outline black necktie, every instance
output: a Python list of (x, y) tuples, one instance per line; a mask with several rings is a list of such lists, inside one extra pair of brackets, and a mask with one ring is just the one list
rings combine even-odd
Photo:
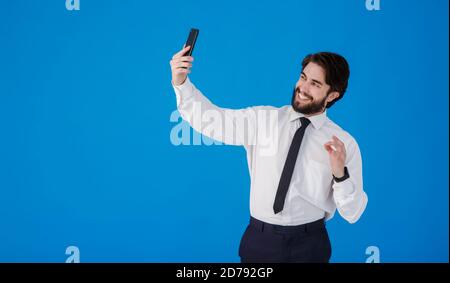
[(285, 200), (290, 183), (298, 154), (306, 128), (310, 124), (310, 120), (305, 117), (300, 117), (301, 126), (296, 132), (291, 143), (281, 176), (275, 199), (273, 207), (275, 215), (276, 214), (283, 210)]

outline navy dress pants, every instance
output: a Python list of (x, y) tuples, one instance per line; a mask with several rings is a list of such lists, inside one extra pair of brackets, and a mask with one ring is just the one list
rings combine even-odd
[(251, 217), (250, 222), (245, 231), (242, 237), (239, 248), (239, 254), (242, 263), (328, 263), (331, 256), (331, 245), (325, 225), (324, 219), (301, 225), (295, 226), (283, 226), (270, 224)]

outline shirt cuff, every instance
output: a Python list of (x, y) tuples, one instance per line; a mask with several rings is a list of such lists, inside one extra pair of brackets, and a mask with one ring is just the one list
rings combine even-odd
[(173, 82), (172, 85), (175, 90), (183, 91), (186, 91), (190, 85), (192, 85), (191, 81), (190, 81), (189, 77), (186, 77), (185, 81), (182, 84), (178, 85), (173, 85)]
[(354, 193), (355, 189), (352, 182), (351, 181), (351, 177), (343, 181), (339, 182), (333, 181), (333, 189), (335, 193), (336, 194), (340, 196), (346, 196), (350, 195)]
[(190, 77), (186, 77), (186, 80), (180, 85), (173, 85), (173, 83), (172, 82), (172, 86), (174, 89), (176, 96), (177, 107), (179, 107), (182, 102), (182, 100), (185, 100), (190, 97), (194, 95), (193, 91), (194, 87), (192, 83), (189, 78)]

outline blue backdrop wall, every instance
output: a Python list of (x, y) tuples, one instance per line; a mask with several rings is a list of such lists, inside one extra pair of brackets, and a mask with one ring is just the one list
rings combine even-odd
[(19, 0), (1, 2), (0, 14), (0, 262), (65, 262), (67, 246), (78, 246), (81, 262), (237, 262), (239, 241), (249, 219), (249, 177), (244, 148), (208, 145), (173, 146), (169, 133), (178, 122), (170, 122), (170, 115), (177, 107), (171, 83), (169, 60), (182, 46), (191, 27), (200, 28), (191, 80), (217, 105), (234, 108), (256, 105), (282, 106), (290, 103), (292, 88), (299, 76), (301, 59), (308, 53), (327, 50), (342, 53), (350, 62), (351, 76), (347, 95), (328, 111), (330, 117), (355, 137), (362, 151), (364, 183), (369, 199), (367, 210), (357, 224), (348, 224), (337, 214), (328, 224), (333, 246), (332, 262), (366, 262), (366, 247), (377, 246), (381, 262), (448, 262), (448, 170), (449, 165), (448, 0), (380, 0), (380, 10), (367, 10), (365, 0), (219, 1), (156, 1), (80, 0), (80, 10), (67, 11), (64, 0), (44, 1)]

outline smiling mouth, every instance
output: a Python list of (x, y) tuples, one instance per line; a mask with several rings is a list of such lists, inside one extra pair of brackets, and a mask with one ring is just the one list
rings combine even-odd
[(313, 100), (308, 96), (307, 96), (300, 92), (297, 92), (297, 96), (300, 101), (305, 102)]

